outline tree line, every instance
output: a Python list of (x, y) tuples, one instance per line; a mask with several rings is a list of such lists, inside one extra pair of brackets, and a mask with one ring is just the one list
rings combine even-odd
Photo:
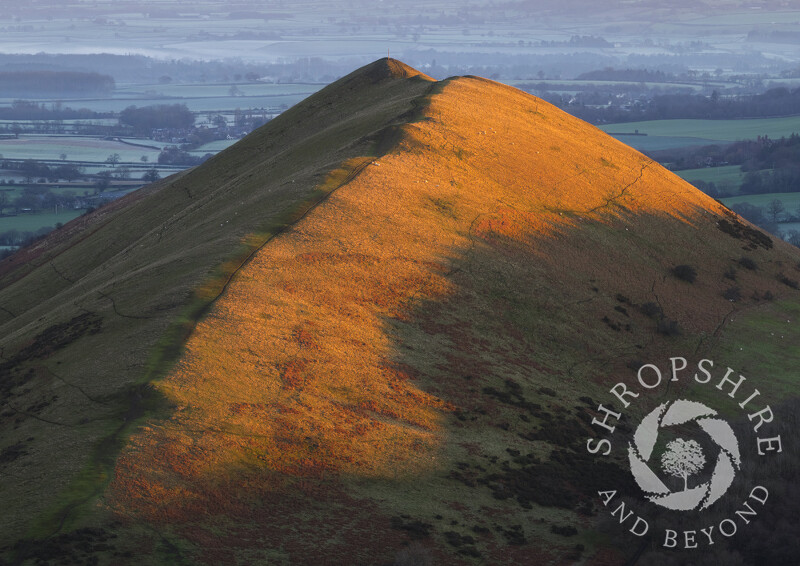
[(50, 105), (49, 107), (45, 104), (23, 99), (17, 99), (12, 102), (10, 106), (0, 107), (0, 119), (5, 120), (82, 120), (110, 118), (115, 116), (110, 112), (97, 112), (86, 108), (74, 109), (70, 107), (66, 107), (61, 103), (57, 102)]
[(653, 82), (660, 83), (677, 82), (677, 77), (673, 74), (658, 70), (654, 71), (646, 69), (615, 69), (610, 66), (604, 69), (586, 72), (579, 75), (575, 79), (580, 80), (611, 81), (619, 82), (623, 81), (636, 82)]
[(780, 87), (771, 89), (761, 94), (724, 97), (715, 91), (709, 96), (698, 94), (679, 93), (655, 95), (648, 100), (638, 100), (632, 104), (624, 106), (612, 105), (605, 107), (599, 107), (592, 104), (597, 97), (594, 93), (579, 93), (573, 96), (550, 95), (546, 99), (568, 112), (584, 120), (597, 124), (669, 119), (726, 119), (780, 117), (800, 114), (800, 88), (791, 89)]
[(690, 169), (708, 166), (727, 165), (741, 165), (744, 172), (757, 170), (790, 167), (800, 163), (800, 134), (794, 133), (787, 138), (773, 139), (768, 136), (759, 136), (754, 140), (744, 140), (726, 144), (715, 144), (698, 147), (685, 147), (647, 152), (651, 157), (662, 163), (669, 163), (673, 170)]
[(115, 81), (111, 76), (93, 72), (61, 71), (1, 71), (0, 76), (0, 95), (7, 97), (22, 96), (28, 96), (32, 93), (44, 95), (110, 95), (115, 87)]
[(696, 181), (695, 185), (711, 196), (718, 197), (730, 196), (734, 194), (757, 194), (797, 192), (800, 188), (800, 134), (794, 132), (791, 136), (774, 140), (766, 136), (760, 136), (755, 140), (740, 141), (724, 145), (712, 145), (700, 147), (680, 148), (649, 152), (650, 157), (661, 163), (668, 164), (672, 170), (694, 169), (711, 166), (732, 165), (739, 165), (745, 174), (742, 184), (738, 189), (721, 187), (712, 182)]
[(137, 134), (147, 135), (155, 129), (172, 129), (183, 130), (191, 128), (194, 124), (195, 117), (185, 104), (162, 104), (143, 107), (129, 106), (120, 113), (119, 120), (120, 124), (131, 126)]

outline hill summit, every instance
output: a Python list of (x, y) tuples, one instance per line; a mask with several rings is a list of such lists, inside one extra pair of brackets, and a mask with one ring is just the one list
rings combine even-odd
[(677, 356), (721, 358), (767, 378), (763, 388), (777, 402), (791, 396), (798, 353), (785, 347), (797, 341), (799, 251), (765, 234), (643, 155), (539, 99), (508, 86), (473, 76), (434, 80), (394, 59), (381, 59), (335, 82), (201, 166), (143, 189), (68, 225), (0, 264), (3, 458), (4, 554), (12, 561), (74, 557), (74, 561), (173, 563), (390, 564), (415, 559), (447, 564), (622, 563), (630, 545), (596, 531), (603, 510), (597, 492), (604, 480), (634, 489), (624, 457), (595, 466), (584, 447), (601, 398), (612, 384), (650, 362)]

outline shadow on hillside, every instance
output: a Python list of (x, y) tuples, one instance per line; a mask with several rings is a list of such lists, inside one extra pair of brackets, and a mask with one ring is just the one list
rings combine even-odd
[[(747, 312), (782, 314), (774, 299), (798, 300), (797, 292), (781, 279), (785, 272), (796, 273), (798, 254), (787, 247), (777, 252), (767, 238), (733, 218), (680, 220), (658, 215), (622, 213), (616, 217), (556, 224), (546, 236), (538, 236), (505, 216), (482, 233), (470, 233), (472, 245), (443, 260), (453, 292), (428, 300), (424, 284), (408, 292), (415, 297), (409, 312), (385, 318), (385, 333), (393, 339), (391, 359), (411, 375), (421, 389), (436, 395), (454, 409), (448, 415), (438, 468), (412, 483), (429, 482), (424, 506), (404, 497), (401, 483), (383, 508), (393, 509), (392, 527), (433, 548), (443, 540), (452, 553), (487, 561), (526, 564), (533, 552), (570, 563), (595, 556), (594, 564), (685, 564), (686, 554), (661, 550), (665, 528), (700, 529), (733, 516), (753, 485), (770, 485), (770, 504), (737, 539), (716, 541), (717, 545), (694, 554), (704, 564), (762, 564), (766, 544), (775, 564), (791, 563), (799, 550), (794, 537), (784, 536), (798, 527), (787, 500), (797, 499), (792, 478), (799, 458), (794, 440), (773, 466), (757, 459), (746, 418), (737, 425), (740, 438), (748, 438), (747, 462), (725, 501), (697, 517), (660, 509), (644, 500), (630, 473), (626, 447), (640, 418), (659, 403), (690, 391), (685, 382), (642, 396), (642, 403), (622, 411), (612, 455), (606, 459), (587, 452), (586, 439), (604, 436), (591, 424), (600, 403), (614, 406), (607, 388), (619, 381), (636, 384), (636, 370), (647, 362), (667, 368), (671, 355), (697, 360), (707, 356), (732, 366), (729, 340), (757, 340), (743, 345), (754, 355), (741, 370), (759, 378), (759, 389), (777, 400), (792, 390), (792, 369), (800, 361), (784, 347), (800, 335), (793, 325), (782, 341), (766, 332), (744, 334), (730, 322), (747, 320)], [(634, 518), (622, 525), (611, 513), (621, 501), (627, 502), (627, 510), (653, 519), (647, 537), (629, 534)], [(780, 432), (787, 438), (796, 423), (795, 400), (785, 398), (774, 412), (781, 417)], [(783, 353), (781, 374), (755, 354), (760, 348)], [(696, 265), (697, 280), (683, 280), (675, 266)], [(606, 509), (597, 492), (616, 489), (615, 499)], [(445, 509), (457, 504), (460, 513), (431, 513), (430, 508)], [(754, 258), (758, 269), (741, 266), (741, 257)], [(387, 497), (385, 486), (368, 493)], [(438, 495), (446, 484), (447, 496)]]

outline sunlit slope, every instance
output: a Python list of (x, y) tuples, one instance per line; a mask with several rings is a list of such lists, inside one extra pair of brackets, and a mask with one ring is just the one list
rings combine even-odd
[(76, 525), (97, 523), (84, 512), (97, 510), (97, 496), (102, 493), (111, 465), (129, 424), (155, 402), (144, 383), (168, 368), (194, 321), (223, 288), (230, 274), (259, 246), (310, 209), (366, 164), (365, 156), (378, 155), (398, 122), (415, 109), (415, 101), (433, 85), (430, 79), (398, 63), (383, 62), (339, 80), (196, 169), (162, 181), (78, 219), (0, 264), (0, 413), (2, 424), (0, 502), (0, 547), (21, 537), (35, 539), (70, 532)]
[[(296, 564), (378, 563), (389, 559), (407, 537), (420, 535), (444, 563), (536, 564), (532, 557), (565, 561), (574, 543), (551, 533), (553, 524), (582, 524), (576, 509), (591, 504), (595, 484), (570, 462), (585, 439), (582, 401), (638, 360), (724, 351), (738, 335), (727, 325), (731, 317), (777, 319), (785, 309), (797, 309), (798, 292), (780, 280), (796, 273), (798, 251), (757, 231), (668, 171), (590, 126), (529, 95), (484, 79), (465, 77), (440, 82), (386, 142), (385, 153), (331, 193), (328, 198), (254, 254), (191, 335), (177, 364), (156, 386), (175, 408), (168, 419), (154, 419), (130, 438), (118, 461), (106, 502), (119, 516), (155, 525), (190, 556), (215, 563), (257, 559)], [(673, 277), (669, 271), (682, 263), (697, 268), (694, 284)], [(729, 269), (736, 271), (739, 301), (726, 299)], [(757, 264), (758, 270), (736, 268), (744, 254)], [(789, 387), (781, 375), (772, 375), (776, 386)], [(551, 450), (568, 455), (548, 462)], [(786, 335), (799, 338), (793, 325)]]

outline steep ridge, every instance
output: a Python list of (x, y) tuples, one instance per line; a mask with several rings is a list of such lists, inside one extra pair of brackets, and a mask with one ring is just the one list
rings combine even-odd
[[(110, 562), (179, 563), (384, 564), (409, 552), (429, 553), (442, 564), (520, 564), (577, 562), (620, 563), (632, 552), (595, 530), (599, 479), (631, 480), (619, 466), (592, 467), (583, 448), (597, 399), (619, 375), (629, 375), (643, 362), (677, 356), (722, 356), (750, 372), (770, 375), (765, 394), (781, 400), (796, 391), (790, 372), (800, 354), (785, 347), (798, 341), (799, 292), (791, 286), (800, 257), (796, 250), (763, 234), (649, 159), (535, 97), (485, 79), (462, 77), (436, 83), (397, 61), (383, 59), (340, 80), (196, 170), (148, 189), (59, 232), (2, 275), (5, 376), (3, 427), (12, 431), (1, 499), (16, 510), (30, 507), (20, 525), (3, 525), (10, 543), (23, 535), (33, 543), (4, 551), (14, 560), (68, 553)], [(697, 268), (694, 284), (671, 275), (678, 264)], [(560, 534), (566, 524), (581, 526), (580, 545)], [(80, 544), (92, 536), (102, 547), (87, 553)], [(422, 548), (403, 549), (409, 539), (421, 540)], [(738, 300), (729, 297), (734, 269)], [(744, 256), (758, 269), (741, 268)]]
[(24, 535), (38, 538), (67, 529), (76, 504), (92, 504), (102, 486), (127, 423), (154, 402), (143, 384), (168, 366), (182, 338), (239, 265), (259, 246), (325, 197), (375, 153), (399, 117), (415, 110), (415, 102), (432, 84), (429, 79), (398, 64), (378, 63), (336, 82), (198, 168), (160, 182), (80, 218), (0, 264), (0, 337), (3, 447), (9, 451), (0, 492), (4, 507), (18, 510), (1, 516), (0, 527), (5, 543)]
[[(107, 502), (116, 512), (168, 528), (178, 540), (189, 540), (212, 564), (257, 556), (297, 564), (389, 561), (407, 533), (428, 533), (428, 544), (443, 562), (531, 563), (535, 556), (568, 562), (571, 550), (553, 531), (553, 506), (575, 510), (591, 505), (596, 469), (510, 468), (509, 455), (545, 456), (550, 449), (578, 462), (586, 432), (580, 398), (598, 395), (606, 382), (639, 360), (722, 351), (721, 329), (731, 317), (773, 308), (751, 298), (741, 306), (725, 298), (725, 271), (745, 252), (757, 258), (762, 273), (740, 275), (743, 292), (791, 299), (797, 312), (797, 292), (777, 280), (783, 265), (797, 265), (797, 251), (744, 225), (725, 208), (648, 159), (589, 126), (520, 91), (479, 78), (467, 77), (440, 82), (414, 120), (402, 126), (393, 146), (319, 206), (255, 254), (193, 334), (180, 361), (157, 387), (177, 409), (135, 435), (120, 457)], [(702, 266), (695, 285), (667, 276), (680, 263)], [(656, 303), (665, 318), (653, 320), (637, 306)], [(602, 473), (623, 478), (621, 469), (609, 468)]]

